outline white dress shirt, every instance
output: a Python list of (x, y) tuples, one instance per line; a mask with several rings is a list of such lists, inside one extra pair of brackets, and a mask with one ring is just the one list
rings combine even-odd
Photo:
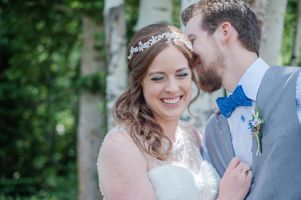
[[(238, 84), (242, 86), (245, 93), (248, 98), (252, 100), (252, 106), (245, 106), (237, 107), (229, 118), (227, 118), (230, 129), (232, 136), (232, 142), (235, 154), (239, 158), (252, 166), (252, 154), (251, 150), (252, 146), (252, 137), (251, 132), (248, 125), (249, 120), (251, 120), (253, 111), (254, 112), (257, 93), (263, 77), (265, 73), (269, 67), (261, 58), (257, 58), (244, 74), (240, 80)], [(300, 73), (297, 81), (296, 92), (296, 102), (297, 108), (298, 118), (301, 124), (301, 75)], [(230, 95), (230, 93), (227, 94)]]

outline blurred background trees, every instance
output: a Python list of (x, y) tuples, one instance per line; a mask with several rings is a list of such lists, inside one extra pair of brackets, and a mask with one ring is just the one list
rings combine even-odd
[[(89, 200), (100, 199), (96, 171), (96, 160), (100, 144), (107, 131), (113, 124), (111, 110), (115, 99), (126, 87), (127, 70), (126, 65), (126, 45), (136, 30), (150, 23), (167, 22), (180, 27), (179, 14), (182, 6), (194, 2), (193, 0), (167, 0), (161, 1), (135, 0), (94, 0), (90, 1), (76, 0), (0, 0), (0, 165), (0, 200), (9, 199), (80, 199)], [(274, 57), (263, 56), (271, 65), (300, 65), (301, 25), (301, 6), (299, 0), (267, 0), (249, 0), (256, 11), (262, 18), (263, 26), (273, 27), (264, 32), (265, 44), (267, 53), (273, 52)], [(214, 96), (201, 96), (199, 103), (193, 104), (193, 111), (201, 119), (192, 122), (201, 128), (212, 111)], [(182, 119), (191, 120), (189, 116), (185, 114)]]

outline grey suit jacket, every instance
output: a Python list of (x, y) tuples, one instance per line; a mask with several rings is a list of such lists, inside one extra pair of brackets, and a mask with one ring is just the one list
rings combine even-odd
[[(270, 67), (264, 76), (259, 89), (256, 100), (256, 106), (262, 112), (265, 122), (262, 133), (262, 144), (263, 150), (262, 155), (256, 155), (257, 145), (255, 137), (253, 139), (252, 153), (253, 157), (252, 169), (254, 175), (251, 188), (247, 197), (248, 200), (301, 200), (301, 126), (298, 120), (296, 104), (296, 82), (301, 69), (290, 67)], [(226, 118), (219, 114), (214, 114), (209, 120), (204, 133), (204, 143), (207, 150), (203, 156), (209, 160), (216, 169), (220, 176), (222, 176), (230, 161), (235, 155), (233, 149), (231, 135), (228, 123)]]

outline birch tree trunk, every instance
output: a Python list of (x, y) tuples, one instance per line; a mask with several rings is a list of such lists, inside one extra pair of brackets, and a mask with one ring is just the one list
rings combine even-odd
[[(268, 0), (266, 5), (266, 9), (265, 16), (263, 16), (263, 31), (260, 52), (261, 57), (269, 64), (272, 65), (281, 65), (281, 48), (282, 40), (284, 25), (284, 20), (287, 3), (287, 0)], [(255, 4), (256, 5), (260, 4), (265, 5), (265, 2), (262, 0), (257, 0)], [(259, 13), (264, 12), (261, 7), (257, 7)]]
[[(99, 103), (104, 102), (104, 97), (99, 94), (92, 94), (86, 91), (83, 91), (80, 96), (79, 109), (79, 121), (77, 143), (77, 158), (79, 179), (78, 184), (78, 200), (91, 200), (100, 199), (100, 193), (98, 188), (96, 163), (102, 135), (101, 130), (103, 130), (105, 120), (104, 119), (104, 115), (98, 108)], [(81, 75), (85, 76), (97, 73), (104, 68), (104, 64), (98, 58), (100, 54), (94, 47), (95, 43), (95, 35), (100, 30), (90, 18), (83, 17), (83, 45), (81, 69)]]
[(189, 6), (194, 3), (198, 2), (200, 0), (181, 0), (181, 11), (182, 11)]
[(268, 3), (269, 0), (251, 0), (249, 1), (248, 1), (250, 5), (253, 9), (255, 12), (257, 16), (257, 17), (261, 23), (263, 22), (266, 14), (266, 11)]
[(111, 129), (114, 125), (114, 119), (112, 114), (112, 110), (115, 102), (120, 95), (125, 89), (127, 85), (127, 80), (126, 45), (126, 23), (124, 17), (124, 0), (105, 0), (105, 7), (104, 11), (105, 21), (106, 41), (107, 57), (107, 63), (108, 67), (107, 72), (108, 72), (106, 80), (106, 90), (108, 125), (108, 129)]
[[(180, 9), (181, 11), (180, 16), (182, 12), (182, 11), (189, 6), (197, 2), (199, 0), (181, 0), (181, 9)], [(185, 27), (182, 22), (182, 20), (180, 20), (181, 22), (181, 29), (184, 30), (185, 28)], [(181, 16), (178, 17), (181, 18)]]
[[(190, 109), (189, 109), (194, 116), (194, 117), (187, 111), (184, 112), (182, 116), (182, 120), (188, 121), (201, 130), (205, 127), (206, 123), (210, 116), (211, 115), (213, 114), (214, 110), (216, 110), (216, 106), (215, 99), (218, 97), (223, 96), (224, 92), (223, 89), (221, 89), (211, 94), (201, 92), (201, 94), (197, 100), (191, 105)], [(198, 1), (199, 0), (181, 0), (181, 11), (182, 11), (187, 7), (192, 4)], [(194, 84), (193, 91), (194, 96), (197, 92), (197, 88)], [(183, 30), (184, 29), (186, 28), (182, 26)]]
[(299, 0), (298, 3), (298, 12), (297, 16), (298, 16), (297, 20), (296, 33), (294, 41), (294, 47), (293, 51), (292, 64), (293, 66), (297, 66), (298, 65), (300, 61), (301, 45), (301, 3)]
[(171, 24), (172, 20), (172, 11), (173, 7), (172, 0), (140, 0), (139, 15), (138, 21), (136, 25), (136, 30), (138, 30), (147, 25), (155, 23), (167, 23)]

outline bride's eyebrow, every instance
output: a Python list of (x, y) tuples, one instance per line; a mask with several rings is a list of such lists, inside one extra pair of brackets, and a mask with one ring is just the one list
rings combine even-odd
[(184, 68), (178, 69), (176, 72), (186, 71), (190, 69), (187, 67)]
[(156, 72), (152, 72), (148, 73), (148, 76), (156, 75), (160, 74), (164, 75), (166, 73), (158, 71)]
[[(153, 71), (155, 72), (150, 72), (149, 71), (148, 76), (151, 76), (155, 74), (158, 75), (156, 74), (160, 74), (164, 75), (166, 73), (159, 71)], [(190, 69), (187, 67), (183, 67), (185, 68), (181, 68), (175, 71), (176, 73), (188, 70)]]

